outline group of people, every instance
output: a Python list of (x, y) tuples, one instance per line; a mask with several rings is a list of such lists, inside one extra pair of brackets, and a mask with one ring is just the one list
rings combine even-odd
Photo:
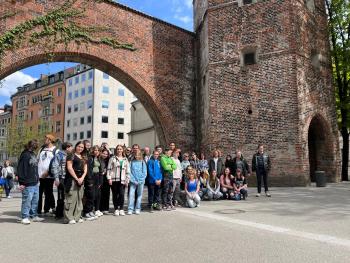
[[(70, 224), (81, 223), (85, 220), (90, 221), (109, 213), (110, 197), (111, 191), (115, 217), (141, 213), (141, 203), (145, 184), (148, 189), (148, 208), (150, 213), (156, 210), (175, 210), (176, 206), (199, 207), (201, 200), (217, 200), (221, 199), (244, 200), (248, 197), (248, 188), (247, 179), (252, 172), (256, 172), (258, 189), (257, 197), (259, 198), (263, 179), (266, 196), (270, 197), (268, 190), (267, 179), (270, 168), (270, 158), (264, 151), (264, 145), (259, 145), (257, 153), (253, 157), (251, 167), (243, 157), (241, 151), (237, 150), (234, 159), (229, 154), (224, 162), (219, 151), (215, 149), (209, 162), (201, 152), (199, 159), (195, 152), (182, 154), (180, 149), (176, 148), (175, 143), (171, 143), (165, 149), (157, 145), (152, 152), (148, 146), (141, 150), (137, 143), (130, 148), (122, 145), (117, 145), (112, 153), (106, 142), (100, 146), (92, 146), (88, 140), (80, 141), (74, 146), (68, 142), (63, 143), (61, 150), (54, 145), (56, 138), (49, 133), (45, 138), (45, 144), (39, 149), (39, 144), (37, 140), (32, 140), (27, 144), (18, 161), (17, 173), (19, 188), (22, 192), (22, 200), (21, 215), (23, 224), (30, 224), (31, 220), (37, 222), (44, 220), (40, 215), (54, 215), (58, 219), (63, 218), (65, 222)], [(128, 189), (128, 199), (127, 210), (124, 212), (125, 193)], [(53, 190), (54, 184), (57, 188), (57, 206), (54, 197)], [(45, 194), (44, 205), (41, 199)]]

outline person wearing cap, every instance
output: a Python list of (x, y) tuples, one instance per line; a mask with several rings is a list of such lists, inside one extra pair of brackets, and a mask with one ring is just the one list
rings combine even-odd
[(38, 159), (38, 172), (40, 185), (39, 186), (39, 199), (37, 211), (38, 215), (42, 213), (42, 197), (43, 193), (45, 194), (44, 211), (44, 215), (50, 215), (50, 208), (53, 215), (55, 208), (55, 199), (53, 193), (53, 189), (54, 181), (57, 176), (54, 174), (54, 169), (50, 169), (52, 165), (51, 163), (55, 156), (58, 150), (54, 144), (56, 140), (55, 136), (51, 134), (46, 134), (44, 141), (44, 145), (39, 152)]

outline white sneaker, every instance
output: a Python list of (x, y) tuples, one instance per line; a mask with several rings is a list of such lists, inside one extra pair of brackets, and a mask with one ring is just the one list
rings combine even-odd
[(33, 218), (33, 222), (41, 222), (45, 220), (45, 219), (37, 216)]
[(136, 209), (135, 212), (136, 215), (140, 215), (140, 210)]
[(9, 196), (6, 197), (9, 199), (11, 199), (13, 197), (9, 195)]
[(115, 210), (114, 215), (115, 216), (119, 216), (120, 215), (120, 211), (119, 210)]
[(25, 218), (21, 220), (21, 223), (25, 225), (27, 225), (31, 223), (29, 219), (30, 218)]
[(201, 207), (200, 206), (200, 204), (197, 204), (197, 208)]
[(271, 197), (271, 195), (268, 191), (264, 194), (266, 194), (266, 197)]
[(78, 221), (78, 223), (83, 223), (84, 221), (81, 217)]
[(70, 224), (76, 224), (76, 221), (75, 220), (71, 220), (67, 223)]
[(103, 213), (99, 210), (98, 209), (95, 213), (95, 215), (97, 215), (99, 217), (103, 216)]
[(256, 197), (260, 197), (260, 193), (258, 193), (257, 192)]
[(125, 216), (125, 214), (124, 210), (119, 210), (119, 215), (121, 216)]
[(127, 213), (127, 215), (132, 215), (133, 213), (133, 211), (129, 210)]
[(85, 216), (85, 220), (90, 221), (95, 220), (95, 217), (90, 214), (91, 213), (86, 213)]
[(104, 211), (102, 212), (104, 215), (108, 215), (109, 213), (109, 211)]

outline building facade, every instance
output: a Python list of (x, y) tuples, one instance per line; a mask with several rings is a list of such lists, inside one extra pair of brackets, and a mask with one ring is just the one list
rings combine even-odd
[(119, 82), (103, 72), (85, 65), (80, 64), (75, 67), (75, 73), (66, 79), (66, 88), (67, 86), (65, 113), (66, 117), (64, 125), (65, 127), (65, 140), (74, 144), (81, 140), (90, 140), (93, 145), (101, 145), (104, 141), (112, 148), (119, 144), (128, 145), (128, 133), (130, 130), (130, 103), (134, 98), (133, 94)]
[(2, 164), (5, 160), (9, 159), (9, 156), (7, 152), (7, 137), (8, 129), (11, 124), (12, 116), (12, 106), (6, 105), (4, 105), (3, 109), (0, 109), (0, 158), (0, 162), (1, 166)]
[(131, 130), (129, 133), (129, 146), (132, 146), (134, 144), (139, 144), (142, 149), (146, 146), (150, 147), (152, 149), (157, 145), (159, 145), (159, 139), (157, 134), (153, 123), (149, 115), (144, 107), (139, 100), (137, 100), (131, 103)]

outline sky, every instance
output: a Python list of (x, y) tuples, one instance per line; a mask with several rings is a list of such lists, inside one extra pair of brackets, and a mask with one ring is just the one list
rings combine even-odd
[[(188, 30), (193, 32), (193, 15), (192, 0), (120, 0), (115, 2), (117, 2), (142, 12)], [(75, 65), (75, 63), (65, 63), (57, 63), (43, 64), (30, 67), (14, 73), (1, 81), (0, 94), (0, 106), (7, 104), (11, 104), (10, 96), (15, 93), (18, 87), (34, 81), (39, 78), (41, 74), (52, 74), (54, 73)]]

